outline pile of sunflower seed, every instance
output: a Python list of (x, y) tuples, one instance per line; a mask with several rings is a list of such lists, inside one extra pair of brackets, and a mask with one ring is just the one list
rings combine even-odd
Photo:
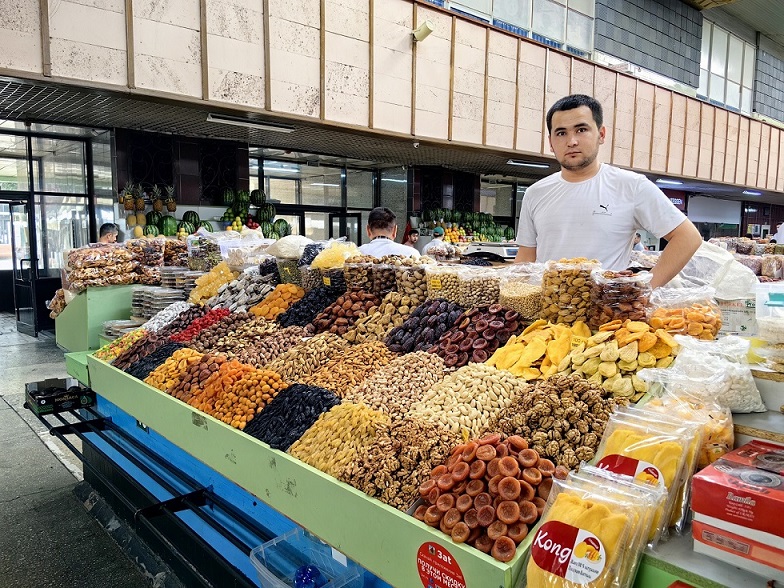
[(211, 308), (225, 308), (233, 312), (243, 312), (263, 299), (272, 292), (273, 288), (266, 279), (258, 274), (242, 273), (239, 278), (220, 287), (217, 294), (207, 302)]

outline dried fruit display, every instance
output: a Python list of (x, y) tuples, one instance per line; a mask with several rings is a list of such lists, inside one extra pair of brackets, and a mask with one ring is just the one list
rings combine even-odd
[(174, 352), (183, 347), (183, 345), (173, 342), (165, 342), (149, 354), (130, 365), (125, 371), (132, 376), (138, 379), (143, 380), (155, 369), (166, 361)]
[(355, 462), (360, 452), (374, 443), (379, 430), (388, 425), (389, 417), (380, 412), (371, 409), (361, 404), (343, 403), (320, 415), (316, 421), (289, 449), (290, 454), (300, 460), (334, 477), (338, 477), (348, 465)]
[(352, 402), (363, 403), (376, 410), (389, 414), (393, 422), (404, 419), (412, 404), (421, 400), (426, 391), (445, 377), (445, 364), (439, 356), (422, 351), (418, 351), (395, 358), (367, 378), (360, 384), (346, 393), (343, 398)]
[(203, 393), (203, 387), (207, 380), (219, 369), (221, 365), (227, 361), (227, 358), (210, 354), (204, 354), (199, 361), (191, 365), (182, 377), (179, 383), (175, 385), (172, 389), (168, 390), (169, 394), (182, 401), (189, 404), (192, 397), (197, 396)]
[(257, 367), (261, 367), (276, 359), (295, 345), (301, 342), (308, 333), (303, 327), (292, 326), (284, 328), (261, 337), (254, 343), (247, 344), (225, 351), (227, 356), (235, 358), (239, 361)]
[(347, 259), (343, 268), (343, 272), (347, 290), (360, 290), (371, 291), (373, 282), (373, 264), (375, 260), (374, 256), (364, 255), (360, 255), (351, 257)]
[(436, 423), (440, 423), (445, 429), (454, 433), (461, 433), (466, 430), (470, 437), (478, 437), (484, 434), (502, 410), (510, 405), (519, 397), (528, 393), (531, 387), (522, 380), (509, 373), (484, 364), (469, 364), (448, 375), (442, 380), (433, 386), (423, 395), (422, 400), (413, 404), (409, 414)]
[(392, 328), (402, 326), (413, 308), (411, 297), (395, 292), (390, 292), (384, 298), (378, 307), (371, 307), (366, 316), (360, 318), (355, 322), (353, 327), (344, 334), (343, 338), (352, 343), (360, 343), (368, 341), (383, 341)]
[[(274, 399), (279, 392), (287, 387), (286, 383), (282, 380), (278, 374), (270, 370), (260, 369), (252, 369), (245, 372), (233, 383), (229, 389), (216, 397), (214, 404), (214, 412), (210, 415), (235, 428), (242, 429)], [(209, 385), (209, 381), (205, 386)]]
[(390, 350), (397, 353), (409, 353), (413, 351), (427, 350), (439, 340), (441, 336), (449, 330), (463, 311), (462, 306), (440, 299), (426, 301), (415, 308), (408, 319), (404, 322), (402, 326), (393, 328), (389, 333), (385, 341)]
[(528, 440), (534, 450), (542, 456), (552, 460), (555, 464), (573, 468), (583, 461), (590, 461), (594, 456), (609, 417), (616, 407), (628, 403), (623, 398), (615, 399), (599, 385), (574, 375), (568, 376), (557, 375), (546, 380), (536, 382), (535, 386), (524, 394), (519, 394), (499, 412), (489, 424), (490, 430), (497, 430), (508, 435), (518, 435)]
[(341, 472), (339, 479), (397, 509), (406, 511), (418, 496), (419, 486), (429, 478), (432, 469), (447, 460), (453, 448), (461, 442), (461, 436), (444, 431), (442, 427), (420, 419), (408, 417), (391, 423), (389, 427), (379, 430), (374, 443), (360, 451), (357, 460)]
[(227, 309), (214, 309), (209, 311), (203, 316), (196, 319), (182, 331), (171, 335), (170, 340), (177, 342), (186, 342), (190, 341), (195, 337), (203, 330), (217, 323), (231, 314)]
[(317, 371), (325, 364), (333, 358), (343, 353), (348, 349), (349, 345), (345, 340), (331, 333), (322, 333), (295, 345), (265, 367), (280, 374), (284, 380), (290, 383), (301, 383), (303, 379)]
[(649, 320), (650, 325), (655, 329), (662, 329), (668, 333), (690, 335), (703, 340), (712, 340), (717, 336), (722, 324), (720, 311), (717, 306), (710, 304), (694, 304), (688, 307), (680, 308), (658, 308), (654, 311)]
[(471, 308), (457, 318), (453, 327), (439, 338), (438, 342), (429, 350), (443, 358), (447, 367), (462, 367), (470, 362), (483, 363), (500, 347), (507, 343), (510, 337), (520, 332), (524, 327), (517, 312), (495, 304), (488, 307), (478, 308)]
[(389, 363), (395, 356), (382, 342), (372, 341), (351, 346), (341, 353), (335, 356), (319, 369), (309, 376), (302, 378), (301, 383), (324, 388), (333, 391), (340, 397), (344, 397), (347, 392), (359, 385), (368, 377)]
[(277, 323), (242, 312), (229, 314), (209, 327), (204, 329), (190, 341), (189, 346), (201, 352), (221, 353), (227, 355), (234, 355), (236, 351), (253, 344), (272, 333), (278, 330)]
[(241, 363), (235, 360), (220, 362), (218, 369), (214, 370), (197, 390), (191, 389), (191, 397), (186, 403), (210, 415), (214, 415), (216, 411), (216, 404), (224, 399), (224, 396), (230, 393), (233, 386), (248, 373), (254, 372), (255, 368)]
[(270, 320), (275, 320), (279, 315), (287, 310), (294, 304), (303, 298), (305, 290), (295, 284), (279, 284), (272, 292), (260, 302), (254, 306), (250, 308), (250, 312), (257, 316)]
[(182, 378), (192, 365), (197, 363), (202, 359), (202, 354), (189, 348), (183, 348), (177, 350), (162, 364), (150, 373), (144, 381), (148, 384), (164, 392), (168, 392), (174, 388), (180, 382)]
[(584, 258), (562, 259), (557, 262), (552, 261), (547, 263), (542, 282), (542, 311), (541, 318), (549, 322), (570, 324), (580, 321), (587, 322), (591, 296), (592, 281), (591, 277), (592, 271), (599, 267), (598, 261)]
[(448, 460), (431, 471), (430, 478), (420, 485), (419, 493), (425, 504), (416, 508), (415, 517), (451, 536), (455, 543), (467, 543), (503, 562), (513, 559), (518, 544), (523, 541), (541, 516), (551, 488), (556, 467), (550, 460), (541, 458), (535, 450), (530, 449), (526, 440), (515, 435), (502, 442), (500, 434), (491, 434), (454, 448)]
[(191, 292), (189, 298), (189, 302), (203, 306), (205, 302), (216, 295), (220, 287), (236, 279), (238, 274), (232, 271), (225, 262), (220, 262), (207, 273), (196, 279), (196, 286)]
[(335, 302), (344, 293), (338, 289), (321, 286), (308, 291), (300, 300), (292, 305), (289, 309), (278, 316), (276, 320), (280, 325), (285, 327), (292, 326), (299, 326), (304, 327), (310, 324), (326, 308)]
[(273, 287), (267, 283), (265, 278), (257, 274), (243, 273), (238, 279), (223, 285), (219, 288), (216, 295), (207, 301), (207, 305), (213, 308), (226, 308), (233, 312), (245, 312), (252, 306), (263, 300), (272, 293)]
[(111, 363), (113, 361), (133, 346), (138, 341), (147, 336), (148, 332), (145, 328), (140, 328), (127, 333), (118, 338), (97, 350), (93, 355), (97, 358)]
[(597, 270), (592, 273), (591, 306), (589, 312), (589, 325), (596, 330), (603, 324), (616, 320), (645, 321), (650, 310), (650, 295), (652, 290), (650, 284), (653, 274), (646, 272), (634, 273), (628, 270), (618, 272)]
[(266, 408), (252, 419), (245, 428), (244, 432), (268, 444), (273, 448), (285, 451), (307, 430), (315, 423), (319, 416), (340, 403), (339, 399), (330, 391), (321, 388), (299, 384), (294, 384), (280, 392)]
[(350, 291), (340, 296), (334, 303), (329, 306), (313, 320), (314, 332), (330, 332), (341, 336), (347, 333), (356, 321), (367, 315), (369, 310), (378, 306), (380, 301), (375, 295), (362, 291)]

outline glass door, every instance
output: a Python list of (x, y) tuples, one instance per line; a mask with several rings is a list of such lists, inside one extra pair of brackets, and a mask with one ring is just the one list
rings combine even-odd
[(337, 238), (344, 237), (358, 245), (362, 245), (362, 239), (360, 234), (361, 224), (361, 213), (329, 213), (329, 238)]
[(17, 331), (35, 337), (38, 332), (38, 325), (36, 308), (35, 285), (38, 264), (35, 255), (35, 245), (31, 238), (30, 210), (27, 203), (10, 203), (11, 221), (11, 232), (13, 283), (17, 325)]

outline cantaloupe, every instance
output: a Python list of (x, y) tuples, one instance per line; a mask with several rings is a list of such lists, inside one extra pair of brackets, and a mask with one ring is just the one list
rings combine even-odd
[(132, 214), (131, 214), (126, 217), (126, 224), (129, 228), (132, 227), (136, 226), (138, 223), (136, 215)]

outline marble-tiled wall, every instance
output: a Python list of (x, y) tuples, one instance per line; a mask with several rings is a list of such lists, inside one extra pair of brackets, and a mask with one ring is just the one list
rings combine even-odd
[(455, 33), (452, 121), (452, 141), (481, 144), (483, 140), (484, 99), (487, 28), (462, 20), (456, 20)]
[(517, 64), (517, 50), (519, 42), (516, 38), (491, 30), (488, 41), (487, 79), (487, 107), (486, 144), (510, 149), (514, 147), (514, 132)]
[(316, 0), (269, 0), (270, 56), (270, 64), (271, 110), (319, 118), (321, 101), (320, 88), (321, 73), (320, 66), (320, 3)]
[(214, 100), (260, 108), (265, 107), (265, 87), (264, 73), (265, 67), (263, 23), (263, 0), (222, 0), (208, 2), (206, 14), (208, 76), (209, 86), (209, 97)]
[(452, 17), (441, 12), (425, 8), (420, 5), (417, 16), (416, 28), (426, 20), (430, 20), (434, 25), (434, 30), (426, 40), (416, 45), (416, 93), (415, 134), (441, 139), (448, 139), (450, 94), (452, 23)]
[[(607, 137), (601, 159), (624, 167), (784, 191), (784, 133), (779, 129), (549, 48), (412, 0), (205, 0), (131, 0), (133, 45), (128, 47), (126, 0), (49, 0), (49, 39), (42, 45), (41, 0), (0, 1), (0, 74), (41, 76), (47, 53), (53, 80), (183, 97), (243, 109), (295, 115), (333, 124), (413, 135), (418, 138), (519, 151), (520, 155), (550, 155), (544, 119), (549, 106), (570, 92), (592, 94), (603, 104)], [(422, 42), (414, 43), (410, 32), (427, 19), (436, 30)], [(128, 65), (129, 50), (133, 55), (131, 72)]]
[(374, 60), (373, 67), (374, 80), (373, 87), (373, 128), (384, 129), (401, 133), (408, 133), (411, 129), (411, 91), (413, 42), (411, 36), (413, 28), (413, 12), (412, 5), (406, 2), (391, 2), (387, 0), (371, 0), (374, 2), (373, 49)]
[(119, 85), (127, 84), (127, 51), (125, 5), (124, 0), (63, 0), (49, 3), (49, 15), (51, 46), (51, 67), (52, 75)]
[(39, 74), (43, 72), (41, 36), (40, 7), (39, 0), (17, 0), (0, 2), (0, 68), (5, 68)]
[(133, 0), (133, 15), (135, 82), (137, 87), (196, 97), (202, 97), (200, 18), (200, 5), (198, 0)]
[(370, 75), (369, 24), (369, 0), (325, 0), (325, 19), (324, 114), (326, 118), (333, 121), (358, 125), (367, 125), (369, 121), (369, 79)]

